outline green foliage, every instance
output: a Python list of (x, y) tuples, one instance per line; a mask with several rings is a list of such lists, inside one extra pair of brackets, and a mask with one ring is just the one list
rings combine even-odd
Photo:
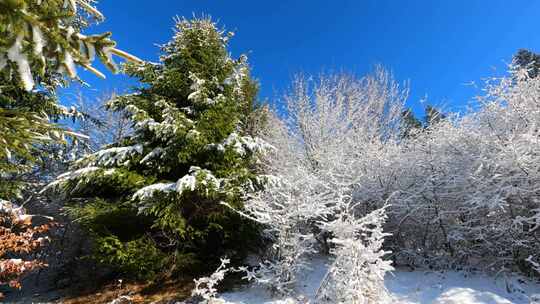
[(437, 123), (445, 119), (446, 119), (446, 115), (443, 113), (438, 109), (430, 105), (427, 105), (425, 109), (426, 114), (425, 119), (425, 126), (428, 127)]
[(129, 243), (143, 236), (151, 238), (159, 251), (169, 257), (169, 270), (186, 271), (185, 267), (201, 271), (214, 265), (222, 255), (228, 255), (240, 261), (258, 238), (258, 229), (254, 224), (243, 218), (224, 204), (241, 209), (246, 192), (253, 191), (257, 178), (255, 172), (257, 155), (263, 150), (264, 143), (251, 136), (257, 133), (256, 123), (265, 115), (255, 107), (257, 84), (250, 76), (246, 56), (233, 60), (227, 50), (228, 42), (232, 35), (217, 28), (211, 20), (204, 18), (192, 20), (177, 20), (174, 38), (162, 47), (163, 54), (159, 63), (127, 64), (126, 73), (139, 79), (141, 83), (134, 93), (116, 97), (107, 105), (113, 110), (126, 111), (133, 121), (133, 134), (110, 147), (77, 161), (73, 170), (60, 177), (51, 188), (58, 190), (70, 199), (90, 202), (71, 208), (70, 213), (85, 225), (98, 239), (107, 238), (107, 242), (97, 241), (97, 255), (105, 255), (99, 260), (114, 261), (120, 271), (131, 266), (120, 250), (115, 251), (109, 248), (127, 248)]
[(103, 16), (87, 0), (49, 0), (45, 1), (27, 0), (0, 0), (0, 193), (0, 197), (10, 199), (18, 196), (24, 183), (19, 176), (49, 156), (44, 146), (53, 143), (64, 144), (67, 136), (77, 141), (75, 134), (49, 122), (62, 117), (78, 117), (79, 114), (58, 105), (55, 91), (58, 86), (67, 83), (63, 76), (76, 77), (76, 65), (81, 66), (101, 76), (103, 75), (90, 65), (96, 56), (106, 65), (116, 72), (116, 68), (112, 59), (113, 54), (135, 61), (141, 60), (115, 48), (115, 42), (110, 39), (110, 33), (85, 36), (80, 32), (93, 21), (103, 20)]
[(18, 77), (20, 86), (28, 91), (32, 89), (35, 84), (34, 79), (45, 78), (54, 71), (61, 74), (65, 73), (72, 78), (76, 77), (75, 65), (79, 65), (101, 76), (104, 76), (90, 65), (96, 56), (111, 70), (116, 71), (116, 66), (112, 59), (112, 53), (130, 60), (140, 60), (115, 48), (116, 43), (110, 39), (111, 33), (96, 34), (89, 36), (83, 35), (80, 31), (94, 21), (100, 21), (104, 19), (103, 15), (98, 11), (86, 0), (49, 0), (45, 1), (25, 0), (1, 0), (0, 5), (0, 56), (0, 67), (11, 72), (14, 77)]
[(524, 49), (520, 49), (513, 57), (513, 63), (517, 69), (526, 69), (530, 78), (536, 78), (540, 72), (540, 54), (535, 53), (529, 50)]
[(411, 136), (417, 131), (422, 129), (422, 122), (417, 118), (415, 116), (411, 109), (407, 109), (402, 113), (401, 128), (401, 137), (406, 138)]
[(96, 250), (94, 256), (100, 263), (113, 267), (117, 269), (126, 275), (132, 276), (138, 279), (152, 279), (161, 271), (166, 262), (167, 256), (162, 253), (156, 246), (151, 238), (145, 236), (128, 242), (123, 242), (113, 235), (107, 236), (100, 236), (95, 239)]
[(103, 236), (114, 235), (121, 241), (131, 241), (141, 237), (149, 231), (153, 223), (152, 219), (146, 216), (138, 214), (137, 211), (132, 208), (127, 204), (118, 202), (106, 201), (102, 199), (98, 199), (80, 204), (75, 204), (65, 207), (67, 214), (76, 219), (78, 223), (85, 227), (94, 234)]
[(20, 174), (25, 172), (48, 155), (41, 147), (45, 144), (53, 142), (64, 142), (63, 138), (66, 133), (60, 128), (49, 122), (49, 118), (46, 114), (33, 112), (18, 108), (10, 109), (0, 107), (0, 186), (0, 197), (5, 198), (14, 198), (19, 196), (21, 188), (24, 183), (19, 178)]
[(442, 121), (447, 118), (447, 115), (443, 113), (438, 109), (428, 104), (425, 108), (425, 112), (426, 114), (423, 120), (421, 120), (415, 116), (411, 109), (404, 110), (401, 117), (401, 125), (400, 130), (402, 138), (407, 138), (415, 136), (419, 132), (424, 131), (430, 127)]
[(109, 170), (102, 169), (86, 174), (80, 178), (70, 179), (60, 185), (64, 188), (63, 190), (68, 196), (82, 198), (90, 196), (117, 197), (121, 197), (126, 195), (141, 187), (150, 183), (154, 180), (152, 177), (144, 177), (134, 172), (121, 168)]

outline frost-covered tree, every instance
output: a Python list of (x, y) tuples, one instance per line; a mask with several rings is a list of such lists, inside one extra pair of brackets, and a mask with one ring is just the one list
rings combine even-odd
[(528, 272), (532, 266), (526, 261), (531, 254), (534, 261), (538, 249), (538, 201), (536, 189), (537, 182), (537, 133), (539, 81), (535, 78), (531, 79), (526, 71), (522, 70), (506, 78), (491, 80), (486, 87), (487, 94), (479, 98), (481, 105), (480, 109), (463, 115), (450, 115), (437, 123), (428, 126), (426, 130), (406, 139), (390, 150), (387, 142), (385, 149), (390, 153), (376, 161), (387, 165), (373, 167), (359, 181), (356, 195), (360, 201), (383, 205), (389, 197), (391, 205), (388, 209), (389, 220), (386, 229), (393, 234), (388, 240), (396, 263), (441, 268), (466, 266), (493, 270), (508, 269), (519, 269)]
[(331, 262), (328, 274), (320, 289), (319, 300), (334, 303), (380, 303), (386, 296), (383, 282), (384, 274), (393, 268), (383, 259), (388, 252), (381, 249), (386, 233), (381, 232), (385, 219), (384, 210), (362, 198), (358, 191), (362, 188), (361, 181), (365, 175), (371, 175), (374, 166), (381, 166), (400, 139), (403, 104), (407, 94), (407, 88), (401, 88), (385, 70), (378, 66), (374, 73), (359, 79), (351, 76), (337, 75), (323, 78), (316, 84), (299, 78), (292, 93), (286, 97), (290, 116), (289, 133), (296, 139), (300, 162), (311, 175), (303, 174), (312, 188), (304, 187), (300, 192), (311, 205), (311, 210), (318, 217), (311, 217), (319, 240), (330, 248)]
[(69, 151), (76, 154), (85, 153), (93, 153), (105, 146), (117, 142), (130, 135), (132, 131), (131, 125), (131, 121), (127, 112), (120, 110), (113, 111), (108, 109), (107, 102), (114, 99), (119, 95), (115, 92), (107, 93), (94, 98), (89, 98), (78, 92), (72, 107), (85, 116), (75, 122), (64, 120), (60, 122), (71, 127), (77, 132), (89, 136), (88, 140), (83, 141), (77, 151)]
[(224, 280), (227, 273), (236, 271), (237, 270), (228, 266), (231, 260), (224, 258), (221, 259), (221, 264), (210, 276), (206, 277), (199, 278), (194, 280), (195, 286), (192, 292), (192, 296), (202, 300), (200, 303), (205, 304), (225, 304), (225, 301), (217, 298), (217, 288), (220, 283)]
[(331, 243), (335, 246), (331, 251), (333, 259), (327, 273), (322, 282), (317, 292), (317, 298), (320, 303), (336, 303), (369, 304), (382, 303), (391, 299), (384, 285), (384, 277), (387, 272), (393, 270), (390, 260), (383, 260), (388, 253), (382, 249), (385, 236), (390, 235), (383, 232), (383, 225), (387, 217), (384, 208), (378, 209), (364, 216), (357, 216), (350, 201), (337, 204), (341, 210), (336, 214), (336, 219), (322, 225), (332, 234)]
[(127, 73), (138, 78), (142, 84), (134, 93), (116, 97), (107, 104), (111, 109), (125, 111), (133, 121), (133, 133), (110, 146), (76, 161), (71, 171), (61, 175), (46, 190), (56, 190), (73, 202), (77, 200), (80, 204), (71, 208), (71, 214), (89, 228), (96, 240), (96, 253), (101, 260), (124, 270), (144, 275), (156, 270), (160, 271), (164, 255), (175, 269), (191, 266), (190, 271), (210, 267), (221, 256), (226, 254), (234, 260), (240, 259), (258, 233), (256, 228), (222, 203), (241, 209), (244, 194), (256, 188), (255, 157), (265, 146), (261, 140), (251, 136), (248, 127), (255, 116), (255, 97), (257, 86), (250, 76), (246, 57), (231, 58), (226, 48), (232, 35), (221, 30), (208, 18), (190, 20), (178, 19), (173, 39), (163, 46), (159, 63), (134, 64), (127, 67)]
[[(281, 154), (291, 152), (289, 151), (275, 148), (266, 154), (274, 154), (273, 158), (268, 156), (265, 163), (268, 175), (261, 177), (265, 185), (264, 190), (252, 194), (246, 202), (244, 216), (253, 220), (263, 226), (263, 234), (270, 243), (267, 250), (263, 255), (263, 262), (254, 270), (247, 270), (246, 278), (266, 286), (273, 292), (284, 295), (294, 293), (299, 274), (308, 267), (309, 257), (317, 252), (316, 241), (312, 228), (312, 222), (325, 214), (327, 208), (323, 205), (319, 206), (312, 199), (318, 192), (315, 176), (299, 163), (292, 162)], [(287, 174), (280, 170), (288, 170)]]
[[(384, 274), (390, 267), (381, 257), (386, 253), (380, 248), (384, 235), (380, 229), (369, 230), (367, 222), (382, 224), (384, 220), (382, 211), (376, 212), (364, 220), (363, 216), (378, 208), (369, 201), (364, 201), (357, 194), (360, 179), (364, 174), (371, 175), (372, 166), (379, 165), (385, 155), (385, 145), (392, 147), (400, 137), (402, 105), (407, 92), (394, 81), (390, 74), (378, 67), (374, 73), (360, 79), (347, 75), (324, 76), (318, 82), (302, 77), (296, 79), (292, 90), (283, 98), (288, 110), (288, 119), (279, 119), (275, 116), (270, 116), (264, 138), (273, 148), (263, 159), (264, 170), (267, 175), (265, 189), (252, 195), (245, 205), (245, 215), (262, 224), (265, 232), (272, 242), (261, 266), (249, 272), (247, 277), (268, 286), (273, 290), (283, 294), (294, 294), (299, 275), (309, 263), (310, 257), (316, 253), (331, 253), (336, 262), (331, 271), (345, 275), (333, 278), (344, 284), (347, 279), (353, 280)], [(372, 283), (368, 293), (374, 292), (381, 280)], [(382, 291), (368, 296), (377, 300)], [(341, 231), (336, 230), (349, 224), (350, 229)], [(375, 214), (382, 216), (374, 222)], [(361, 253), (354, 253), (357, 249), (363, 249)], [(350, 286), (350, 292), (358, 286)], [(353, 264), (359, 267), (350, 268)], [(348, 274), (355, 275), (353, 279)]]

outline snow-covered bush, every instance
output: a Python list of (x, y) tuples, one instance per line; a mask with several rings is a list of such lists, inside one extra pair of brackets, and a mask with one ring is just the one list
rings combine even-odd
[[(526, 272), (530, 265), (524, 261), (530, 255), (536, 255), (538, 251), (539, 199), (537, 190), (539, 166), (538, 115), (540, 108), (537, 102), (540, 92), (540, 82), (536, 79), (529, 79), (525, 73), (487, 83), (485, 96), (480, 97), (481, 106), (479, 110), (461, 116), (452, 115), (401, 143), (398, 151), (392, 158), (390, 169), (374, 172), (373, 177), (362, 182), (365, 187), (378, 188), (383, 194), (396, 193), (391, 200), (389, 232), (393, 232), (392, 245), (398, 262), (402, 262), (440, 267), (454, 267), (463, 266), (499, 268), (505, 266), (517, 266)], [(392, 180), (392, 183), (380, 184), (380, 180)], [(383, 198), (367, 197), (382, 203)]]
[(355, 304), (382, 303), (390, 298), (384, 284), (384, 277), (387, 272), (392, 270), (391, 261), (383, 259), (389, 252), (382, 250), (384, 237), (390, 234), (383, 233), (383, 227), (386, 217), (384, 208), (378, 209), (363, 217), (355, 216), (354, 206), (347, 204), (342, 204), (343, 209), (332, 222), (324, 223), (325, 228), (332, 233), (331, 243), (335, 246), (331, 251), (333, 259), (328, 271), (317, 292), (317, 300), (322, 303), (348, 303)]
[(265, 190), (253, 196), (246, 204), (245, 208), (247, 213), (265, 228), (263, 232), (272, 243), (264, 257), (265, 259), (255, 271), (248, 271), (247, 278), (263, 284), (269, 286), (272, 291), (282, 294), (289, 294), (293, 292), (298, 274), (307, 267), (309, 254), (317, 253), (315, 247), (316, 242), (309, 222), (318, 218), (326, 210), (315, 205), (310, 199), (310, 194), (316, 191), (312, 184), (305, 180), (306, 176), (298, 175), (296, 181), (283, 178), (269, 182)]
[(192, 296), (202, 298), (203, 300), (203, 304), (213, 304), (224, 303), (224, 301), (217, 298), (217, 287), (219, 283), (223, 281), (225, 277), (228, 272), (234, 271), (234, 268), (228, 267), (230, 260), (226, 258), (221, 258), (221, 264), (210, 276), (197, 279), (194, 280), (195, 286), (192, 292)]
[(274, 292), (281, 294), (293, 294), (297, 276), (306, 266), (309, 255), (315, 253), (315, 239), (309, 225), (310, 221), (316, 219), (325, 212), (324, 206), (317, 206), (310, 198), (317, 190), (313, 181), (314, 176), (300, 163), (296, 151), (297, 147), (291, 138), (282, 122), (273, 115), (268, 115), (269, 128), (266, 136), (267, 144), (273, 147), (267, 150), (262, 160), (262, 165), (267, 175), (260, 176), (261, 183), (265, 185), (264, 190), (253, 193), (247, 198), (242, 214), (263, 226), (263, 236), (272, 243), (263, 257), (264, 261), (255, 270), (245, 269), (247, 273), (246, 278), (267, 286)]
[(364, 206), (379, 207), (389, 201), (387, 232), (392, 233), (387, 243), (394, 253), (393, 258), (397, 263), (445, 268), (466, 266), (494, 269), (509, 267), (529, 272), (530, 264), (525, 260), (531, 255), (537, 260), (539, 224), (538, 169), (539, 143), (538, 138), (540, 83), (538, 79), (530, 79), (525, 72), (514, 72), (511, 76), (500, 79), (491, 79), (486, 86), (486, 95), (479, 97), (479, 109), (461, 115), (451, 114), (408, 137), (397, 140), (387, 140), (376, 145), (374, 141), (362, 142), (364, 153), (353, 155), (347, 168), (356, 174), (355, 186), (352, 194), (353, 200)]
[[(362, 285), (366, 301), (377, 302), (383, 274), (391, 268), (389, 262), (382, 260), (386, 253), (383, 247), (393, 250), (392, 257), (396, 263), (440, 268), (473, 267), (485, 269), (518, 269), (530, 273), (539, 257), (540, 207), (537, 187), (539, 174), (540, 79), (530, 79), (525, 72), (514, 72), (510, 77), (492, 80), (487, 83), (485, 95), (479, 98), (480, 108), (463, 115), (454, 114), (442, 115), (404, 137), (400, 128), (407, 89), (400, 89), (387, 73), (380, 69), (373, 75), (359, 80), (352, 77), (336, 76), (324, 78), (318, 83), (302, 78), (297, 79), (290, 94), (285, 97), (288, 119), (270, 119), (265, 139), (275, 148), (263, 158), (264, 169), (270, 175), (265, 190), (253, 195), (247, 204), (246, 214), (262, 224), (275, 245), (269, 249), (268, 261), (249, 275), (283, 293), (293, 293), (298, 274), (306, 264), (310, 254), (321, 249), (313, 241), (330, 250), (334, 260), (325, 284), (320, 289), (321, 300), (349, 302), (363, 293), (346, 293)], [(382, 232), (384, 216), (389, 216)], [(363, 266), (351, 267), (355, 262)]]
[[(358, 267), (353, 270), (360, 276), (382, 274), (391, 267), (381, 257), (386, 253), (380, 249), (384, 235), (379, 229), (371, 230), (367, 222), (374, 223), (374, 215), (380, 215), (380, 224), (384, 223), (383, 213), (375, 212), (363, 221), (363, 216), (375, 209), (369, 203), (357, 200), (355, 196), (359, 178), (364, 174), (372, 174), (366, 169), (374, 162), (382, 161), (386, 145), (393, 148), (399, 129), (399, 119), (407, 90), (400, 87), (385, 70), (378, 68), (374, 74), (359, 79), (346, 75), (323, 76), (319, 82), (300, 77), (296, 79), (292, 91), (284, 97), (290, 119), (282, 120), (270, 115), (267, 131), (264, 138), (273, 148), (262, 160), (264, 171), (268, 174), (265, 189), (252, 195), (245, 204), (245, 215), (262, 224), (272, 244), (259, 268), (249, 271), (247, 277), (261, 283), (269, 285), (272, 290), (285, 294), (294, 294), (298, 275), (308, 264), (310, 255), (319, 252), (326, 253), (331, 247), (336, 261), (332, 269), (332, 280), (338, 281), (337, 273), (350, 271), (344, 268), (358, 262)], [(346, 236), (334, 230), (346, 223), (355, 225), (350, 235)], [(365, 245), (364, 256), (356, 257), (351, 252)], [(367, 259), (369, 249), (372, 257), (378, 257), (365, 263), (353, 259)], [(379, 298), (375, 293), (368, 297)]]

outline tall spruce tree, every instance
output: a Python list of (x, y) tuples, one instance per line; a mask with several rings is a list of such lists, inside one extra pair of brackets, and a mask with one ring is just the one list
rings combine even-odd
[(117, 267), (121, 271), (140, 276), (157, 272), (166, 263), (175, 266), (169, 269), (202, 269), (223, 255), (239, 259), (257, 234), (254, 227), (227, 206), (241, 208), (244, 194), (256, 187), (258, 179), (254, 172), (257, 154), (266, 148), (264, 142), (250, 134), (250, 121), (257, 115), (254, 103), (258, 85), (251, 79), (246, 56), (232, 60), (227, 50), (227, 44), (233, 34), (222, 31), (208, 18), (189, 20), (181, 19), (176, 21), (176, 31), (172, 40), (161, 47), (163, 53), (159, 63), (130, 64), (126, 68), (127, 73), (139, 79), (141, 85), (134, 93), (117, 97), (107, 104), (113, 110), (127, 111), (133, 121), (133, 134), (107, 148), (83, 158), (75, 163), (73, 170), (60, 176), (46, 189), (63, 194), (72, 201), (82, 202), (68, 210), (90, 230), (95, 239), (95, 255), (101, 261)]

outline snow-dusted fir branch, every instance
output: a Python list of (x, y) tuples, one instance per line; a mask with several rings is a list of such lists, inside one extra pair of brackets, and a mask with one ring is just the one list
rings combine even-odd
[(1, 27), (8, 30), (2, 33), (6, 41), (10, 41), (11, 45), (6, 49), (0, 52), (0, 68), (15, 71), (21, 82), (23, 88), (30, 92), (35, 86), (36, 76), (44, 76), (45, 72), (54, 70), (71, 78), (75, 78), (77, 74), (77, 66), (83, 67), (101, 77), (105, 76), (91, 65), (96, 56), (108, 67), (114, 71), (118, 71), (112, 57), (114, 55), (133, 62), (142, 62), (140, 59), (116, 48), (116, 42), (110, 39), (110, 33), (98, 34), (87, 36), (80, 33), (80, 29), (88, 24), (90, 20), (102, 21), (104, 17), (89, 1), (81, 0), (48, 0), (46, 5), (43, 5), (41, 0), (37, 5), (28, 1), (19, 1), (6, 3), (5, 8), (10, 24)]

